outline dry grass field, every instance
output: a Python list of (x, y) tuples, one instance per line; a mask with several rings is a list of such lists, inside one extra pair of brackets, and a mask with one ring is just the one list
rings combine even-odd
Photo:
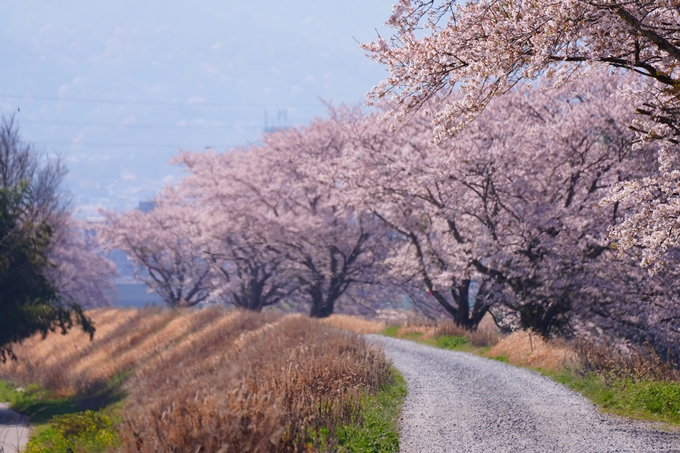
[(75, 330), (67, 336), (52, 334), (44, 340), (34, 337), (15, 349), (19, 361), (0, 365), (0, 378), (24, 385), (35, 383), (61, 396), (76, 395), (105, 384), (113, 379), (123, 379), (126, 396), (121, 411), (122, 422), (118, 426), (121, 451), (138, 452), (177, 451), (232, 452), (318, 451), (332, 448), (334, 427), (356, 420), (363, 396), (374, 394), (393, 378), (385, 357), (355, 334), (326, 325), (353, 326), (355, 331), (377, 331), (370, 323), (336, 317), (323, 323), (297, 315), (284, 316), (210, 309), (188, 311), (98, 309), (89, 313), (98, 329), (92, 342)]
[(356, 316), (336, 314), (327, 318), (320, 320), (322, 324), (349, 331), (358, 334), (377, 334), (382, 332), (387, 326), (383, 321), (370, 320)]

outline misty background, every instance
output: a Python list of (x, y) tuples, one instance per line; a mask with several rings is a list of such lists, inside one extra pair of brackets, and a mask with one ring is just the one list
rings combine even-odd
[(4, 58), (0, 71), (0, 108), (4, 114), (14, 113), (25, 138), (47, 151), (65, 156), (69, 170), (65, 185), (71, 193), (77, 216), (84, 220), (96, 217), (98, 208), (128, 210), (153, 197), (165, 183), (179, 178), (179, 171), (166, 163), (179, 149), (200, 150), (211, 147), (219, 151), (256, 141), (265, 127), (303, 124), (326, 112), (322, 100), (337, 103), (362, 103), (366, 92), (385, 77), (385, 69), (368, 59), (357, 42), (373, 40), (391, 13), (392, 0), (308, 1), (283, 2), (191, 1), (35, 1), (0, 2), (1, 51)]
[[(392, 0), (299, 1), (289, 2), (185, 1), (181, 0), (45, 1), (0, 2), (0, 51), (4, 58), (0, 70), (0, 111), (15, 115), (24, 138), (47, 152), (62, 155), (70, 171), (65, 181), (77, 217), (86, 220), (97, 219), (99, 209), (130, 210), (153, 198), (164, 185), (180, 178), (180, 170), (166, 163), (180, 148), (197, 151), (209, 147), (222, 151), (256, 141), (266, 128), (300, 125), (326, 113), (324, 102), (362, 104), (366, 93), (386, 75), (385, 69), (367, 58), (358, 44), (388, 33), (382, 25), (391, 14)], [(117, 304), (146, 304), (160, 300), (132, 279), (132, 266), (121, 252), (112, 254), (124, 278), (118, 280)]]

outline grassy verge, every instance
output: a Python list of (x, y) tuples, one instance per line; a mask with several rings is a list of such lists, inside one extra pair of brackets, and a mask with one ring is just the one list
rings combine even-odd
[(660, 369), (667, 366), (660, 363), (656, 356), (627, 358), (644, 364), (644, 372), (637, 372), (614, 352), (609, 355), (605, 352), (603, 358), (609, 368), (601, 369), (591, 364), (583, 366), (582, 353), (570, 348), (567, 343), (546, 341), (526, 332), (519, 332), (502, 339), (494, 346), (473, 345), (469, 337), (462, 333), (458, 335), (441, 335), (436, 333), (436, 328), (417, 330), (412, 327), (405, 329), (398, 326), (389, 326), (382, 331), (383, 335), (410, 340), (440, 348), (471, 353), (506, 363), (535, 370), (581, 394), (597, 405), (603, 411), (625, 417), (665, 423), (680, 428), (680, 383), (670, 372), (649, 373), (655, 367)]
[(367, 396), (363, 398), (359, 415), (354, 422), (336, 429), (336, 439), (338, 446), (337, 450), (341, 452), (364, 453), (390, 453), (399, 451), (399, 442), (398, 419), (403, 401), (406, 395), (406, 384), (403, 378), (396, 370), (392, 369), (393, 379), (374, 396)]
[(424, 332), (413, 331), (402, 333), (399, 326), (393, 325), (385, 328), (380, 334), (395, 338), (405, 339), (432, 346), (444, 349), (483, 355), (490, 350), (490, 346), (485, 346), (473, 345), (468, 337), (461, 335), (428, 335)]
[(43, 388), (37, 384), (32, 384), (24, 388), (18, 387), (7, 381), (0, 381), (0, 400), (9, 402), (12, 409), (28, 416), (31, 423), (39, 431), (55, 416), (67, 415), (90, 410), (112, 409), (125, 397), (122, 391), (124, 377), (115, 375), (109, 382), (92, 387), (86, 392), (67, 397), (63, 397), (52, 391)]
[(644, 379), (638, 380), (618, 378), (608, 379), (593, 372), (583, 374), (573, 370), (566, 369), (559, 372), (545, 372), (543, 373), (586, 397), (603, 410), (620, 416), (644, 420), (660, 422), (680, 427), (680, 382), (667, 382)]

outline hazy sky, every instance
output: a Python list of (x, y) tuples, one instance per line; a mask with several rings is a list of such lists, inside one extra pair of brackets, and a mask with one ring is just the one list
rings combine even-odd
[(381, 24), (390, 16), (393, 0), (293, 1), (287, 2), (263, 0), (257, 2), (215, 1), (107, 0), (16, 1), (0, 0), (0, 51), (4, 58), (0, 70), (0, 108), (5, 113), (15, 112), (25, 138), (66, 158), (70, 172), (66, 183), (81, 217), (95, 216), (98, 207), (127, 210), (152, 197), (165, 183), (179, 176), (178, 170), (165, 164), (181, 148), (196, 150), (212, 147), (218, 150), (255, 141), (265, 125), (265, 111), (271, 125), (285, 112), (288, 124), (303, 124), (326, 111), (319, 99), (361, 104), (367, 91), (385, 76), (385, 70), (365, 57), (357, 42), (375, 39), (376, 29), (384, 35), (388, 33)]

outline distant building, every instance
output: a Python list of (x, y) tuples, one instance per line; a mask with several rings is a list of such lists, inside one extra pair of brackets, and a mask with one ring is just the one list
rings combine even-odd
[(154, 210), (156, 206), (156, 202), (154, 201), (144, 201), (139, 203), (138, 210), (143, 212), (146, 213), (150, 212)]
[(287, 112), (284, 108), (284, 110), (279, 110), (277, 114), (277, 118), (275, 123), (269, 124), (268, 113), (269, 112), (265, 111), (265, 123), (264, 127), (263, 132), (268, 133), (274, 132), (278, 130), (285, 130), (289, 128), (287, 116)]

